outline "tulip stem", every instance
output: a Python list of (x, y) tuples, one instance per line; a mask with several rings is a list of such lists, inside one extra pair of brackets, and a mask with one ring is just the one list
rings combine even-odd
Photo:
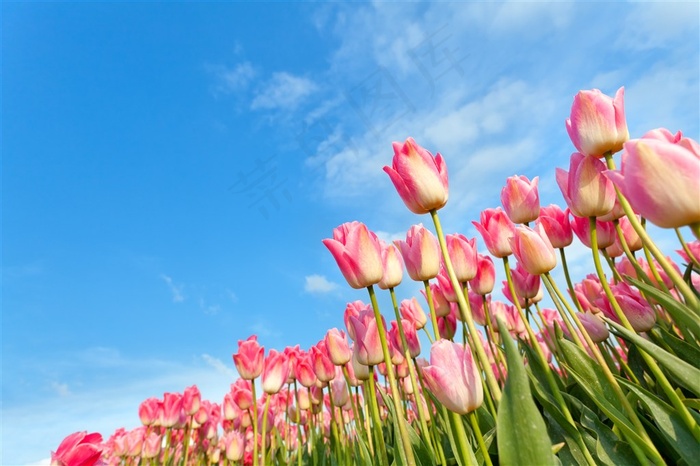
[[(683, 296), (691, 309), (700, 309), (700, 299), (697, 298), (690, 288), (672, 266), (655, 244), (641, 224), (632, 208), (627, 200), (622, 194), (616, 186), (615, 189), (620, 205), (630, 221), (631, 225), (638, 235), (643, 243), (649, 250), (659, 264), (670, 278), (677, 289)], [(616, 168), (611, 153), (606, 153), (605, 157), (608, 169), (613, 170)], [(696, 237), (700, 240), (700, 223), (690, 225), (691, 229)]]
[(369, 403), (372, 417), (372, 430), (375, 436), (375, 441), (378, 445), (380, 460), (383, 466), (388, 466), (388, 459), (383, 435), (383, 431), (377, 403), (377, 394), (374, 377), (374, 365), (369, 365), (369, 391), (366, 395), (367, 401)]
[(484, 459), (486, 466), (493, 466), (492, 462), (481, 431), (478, 423), (478, 419), (474, 411), (468, 414), (468, 415), (473, 431), (478, 443)]
[(459, 450), (455, 453), (461, 455), (462, 461), (457, 463), (466, 466), (471, 466), (473, 453), (470, 446), (467, 441), (467, 435), (460, 415), (447, 409), (448, 413), (449, 419), (453, 429), (455, 442)]
[(261, 442), (261, 456), (260, 463), (262, 466), (266, 465), (266, 434), (268, 415), (270, 401), (271, 395), (267, 394), (265, 403), (264, 407), (262, 423)]
[(406, 428), (406, 421), (401, 404), (401, 400), (395, 375), (387, 343), (386, 332), (380, 312), (373, 286), (371, 285), (367, 287), (373, 309), (382, 348), (383, 354), (392, 395), (392, 400), (395, 408), (396, 420), (398, 425), (402, 443), (402, 447), (406, 457), (407, 466), (416, 466), (414, 454)]
[(573, 301), (576, 307), (580, 312), (584, 312), (582, 307), (575, 292), (575, 289), (572, 282), (569, 271), (566, 258), (565, 248), (561, 247), (563, 248), (559, 248), (560, 255), (564, 273), (568, 288)]
[(500, 401), (501, 395), (501, 391), (480, 339), (477, 334), (477, 330), (474, 324), (470, 309), (469, 304), (462, 291), (458, 281), (448, 252), (445, 238), (437, 212), (434, 208), (430, 213), (433, 221), (446, 268), (457, 299), (461, 317), (462, 320), (467, 323), (480, 364), (485, 374), (487, 384), (490, 392), (496, 404)]
[(428, 279), (423, 281), (423, 282), (430, 313), (432, 326), (433, 326), (435, 340), (431, 339), (431, 343), (440, 339), (439, 329), (437, 319), (432, 293)]

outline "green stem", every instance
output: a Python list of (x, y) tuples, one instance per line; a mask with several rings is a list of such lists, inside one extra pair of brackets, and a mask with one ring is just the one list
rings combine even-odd
[(459, 414), (448, 410), (451, 425), (453, 429), (455, 442), (458, 448), (457, 455), (458, 453), (463, 460), (459, 463), (465, 466), (470, 466), (473, 464), (471, 460), (473, 454), (467, 440), (467, 434)]
[(370, 407), (373, 423), (373, 431), (375, 435), (375, 442), (377, 443), (380, 455), (380, 460), (384, 466), (388, 466), (388, 459), (382, 431), (382, 426), (377, 403), (375, 382), (374, 379), (374, 366), (369, 366), (370, 377), (369, 378), (369, 393), (365, 394)]
[(614, 260), (611, 258), (605, 249), (601, 249), (600, 251), (601, 253), (604, 257), (613, 275), (613, 277), (616, 283), (622, 282), (622, 278), (615, 266)]
[(468, 414), (468, 415), (473, 431), (478, 443), (484, 459), (486, 466), (493, 466), (481, 431), (479, 426), (477, 417), (474, 411)]
[[(684, 281), (682, 276), (680, 276), (657, 247), (639, 221), (628, 201), (622, 194), (616, 186), (615, 188), (621, 207), (629, 219), (632, 227), (636, 231), (642, 242), (649, 250), (659, 264), (670, 278), (677, 289), (683, 296), (691, 309), (696, 309), (700, 314), (700, 301), (694, 294), (690, 288)], [(700, 223), (689, 225), (695, 236), (700, 240)], [(605, 158), (609, 169), (615, 169), (615, 165), (611, 154), (606, 154)]]
[(560, 255), (564, 273), (569, 292), (574, 303), (579, 312), (584, 312), (582, 307), (575, 292), (575, 289), (572, 282), (569, 271), (565, 252), (565, 248), (559, 248)]
[(432, 326), (433, 326), (435, 340), (431, 339), (431, 343), (440, 339), (439, 329), (437, 319), (432, 293), (428, 279), (423, 281), (426, 294), (426, 299), (428, 303)]
[(265, 460), (266, 454), (266, 439), (267, 435), (266, 434), (268, 415), (270, 399), (270, 395), (268, 393), (265, 403), (264, 407), (262, 428), (261, 437), (261, 457), (260, 464), (264, 466), (266, 464)]
[(395, 409), (398, 426), (403, 448), (408, 466), (416, 466), (414, 454), (408, 434), (406, 425), (406, 421), (401, 404), (401, 400), (395, 375), (394, 370), (389, 351), (386, 336), (386, 332), (379, 309), (379, 306), (372, 285), (369, 285), (368, 291), (373, 309), (381, 344), (387, 371), (387, 375), (391, 389), (392, 395), (392, 399)]
[(470, 310), (468, 301), (462, 292), (451, 262), (441, 224), (436, 210), (432, 209), (430, 212), (435, 228), (446, 268), (457, 299), (462, 320), (466, 322), (473, 341), (476, 352), (485, 374), (486, 382), (489, 387), (489, 390), (496, 404), (500, 401), (501, 395), (501, 391), (485, 352), (480, 338), (478, 338), (477, 333)]

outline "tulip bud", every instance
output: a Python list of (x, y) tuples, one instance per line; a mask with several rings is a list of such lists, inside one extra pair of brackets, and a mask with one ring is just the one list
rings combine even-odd
[(614, 153), (622, 149), (622, 145), (630, 138), (625, 118), (624, 99), (624, 88), (620, 87), (617, 92), (614, 99), (607, 96), (597, 89), (581, 91), (575, 96), (571, 111), (570, 118), (566, 120), (566, 129), (574, 146), (583, 154), (600, 158), (609, 152)]
[(406, 241), (397, 240), (394, 242), (399, 248), (403, 257), (406, 268), (410, 277), (416, 281), (425, 281), (436, 277), (439, 271), (441, 259), (441, 254), (437, 238), (421, 224), (411, 226), (407, 234)]
[(378, 284), (379, 288), (384, 290), (397, 287), (401, 283), (403, 275), (403, 262), (400, 253), (394, 244), (387, 244), (380, 240), (383, 269), (384, 270), (382, 278)]
[(356, 221), (343, 224), (333, 230), (333, 239), (326, 239), (322, 241), (334, 257), (343, 275), (351, 287), (357, 289), (365, 288), (378, 283), (382, 278), (384, 272), (382, 264), (381, 249), (378, 237), (362, 223)]
[(501, 202), (506, 213), (512, 222), (517, 224), (531, 222), (538, 218), (540, 209), (538, 189), (538, 177), (535, 177), (531, 182), (526, 176), (510, 176), (506, 181), (506, 185), (501, 192)]
[(560, 168), (556, 168), (556, 180), (567, 204), (574, 215), (580, 217), (600, 217), (609, 213), (614, 207), (616, 194), (612, 183), (603, 173), (607, 169), (604, 163), (600, 160), (590, 156), (585, 156), (579, 153), (573, 153), (570, 159), (570, 168), (568, 172)]
[(480, 213), (480, 222), (472, 222), (481, 235), (487, 248), (492, 255), (499, 258), (508, 257), (512, 252), (508, 238), (512, 237), (514, 233), (514, 226), (503, 210), (499, 207), (494, 209), (486, 209)]
[(557, 261), (554, 249), (541, 224), (538, 224), (534, 230), (526, 226), (520, 226), (515, 229), (514, 237), (509, 239), (513, 252), (519, 264), (529, 273), (535, 275), (540, 275), (548, 272), (556, 267)]

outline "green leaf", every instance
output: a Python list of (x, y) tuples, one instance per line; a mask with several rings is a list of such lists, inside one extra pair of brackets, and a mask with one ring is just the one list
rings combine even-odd
[(679, 338), (660, 326), (656, 325), (649, 333), (652, 338), (659, 344), (659, 341), (665, 343), (675, 355), (695, 367), (700, 367), (700, 348), (691, 344), (688, 342)]
[(619, 379), (619, 382), (636, 395), (636, 396), (650, 413), (656, 422), (660, 432), (667, 439), (670, 446), (689, 464), (693, 464), (700, 456), (700, 446), (681, 418), (676, 412), (674, 408), (651, 393), (624, 379)]
[(562, 339), (558, 342), (566, 360), (566, 367), (570, 375), (575, 379), (578, 384), (594, 402), (618, 427), (623, 433), (628, 441), (633, 442), (649, 454), (653, 456), (650, 448), (640, 436), (625, 414), (618, 409), (619, 401), (614, 389), (599, 366), (582, 350), (572, 343)]
[(661, 304), (665, 310), (669, 313), (679, 327), (684, 326), (694, 334), (698, 338), (700, 338), (700, 322), (698, 319), (697, 311), (695, 312), (690, 308), (684, 304), (678, 301), (668, 294), (658, 289), (632, 277), (626, 276), (624, 278), (646, 294), (645, 295), (652, 298)]
[(696, 395), (700, 395), (700, 369), (696, 368), (679, 358), (666, 351), (653, 343), (626, 329), (621, 325), (606, 318), (606, 322), (613, 327), (613, 331), (625, 339), (637, 345), (657, 361), (661, 365), (668, 370), (681, 385), (691, 391)]
[(498, 409), (497, 418), (497, 437), (500, 465), (556, 465), (557, 461), (552, 452), (552, 445), (547, 432), (545, 423), (533, 399), (523, 361), (502, 319), (498, 318), (498, 324), (505, 348), (508, 367), (508, 375)]

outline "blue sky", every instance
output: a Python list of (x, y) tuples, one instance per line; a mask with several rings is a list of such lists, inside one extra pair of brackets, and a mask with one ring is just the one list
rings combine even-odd
[[(2, 464), (27, 464), (45, 459), (65, 435), (77, 430), (101, 431), (106, 438), (116, 428), (138, 426), (137, 406), (143, 399), (198, 384), (206, 398), (219, 402), (236, 376), (231, 357), (239, 341), (254, 333), (267, 348), (315, 344), (330, 327), (341, 327), (345, 303), (367, 295), (348, 288), (322, 241), (341, 223), (359, 219), (386, 239), (401, 237), (413, 223), (430, 222), (407, 211), (381, 167), (391, 164), (391, 143), (412, 136), (424, 147), (445, 157), (450, 175), (450, 200), (441, 213), (446, 231), (478, 236), (471, 224), (484, 208), (497, 206), (506, 176), (540, 176), (541, 204), (564, 203), (554, 180), (554, 167), (567, 167), (572, 148), (564, 126), (574, 94), (581, 89), (599, 88), (609, 95), (625, 85), (627, 117), (632, 138), (661, 126), (699, 138), (699, 12), (697, 3), (409, 3), (340, 4), (308, 3), (6, 3), (2, 4)], [(582, 277), (590, 268), (589, 252), (576, 246), (572, 251), (574, 273)], [(418, 285), (406, 281), (398, 290), (402, 298), (415, 295)], [(676, 248), (669, 236), (662, 236), (670, 251)]]

